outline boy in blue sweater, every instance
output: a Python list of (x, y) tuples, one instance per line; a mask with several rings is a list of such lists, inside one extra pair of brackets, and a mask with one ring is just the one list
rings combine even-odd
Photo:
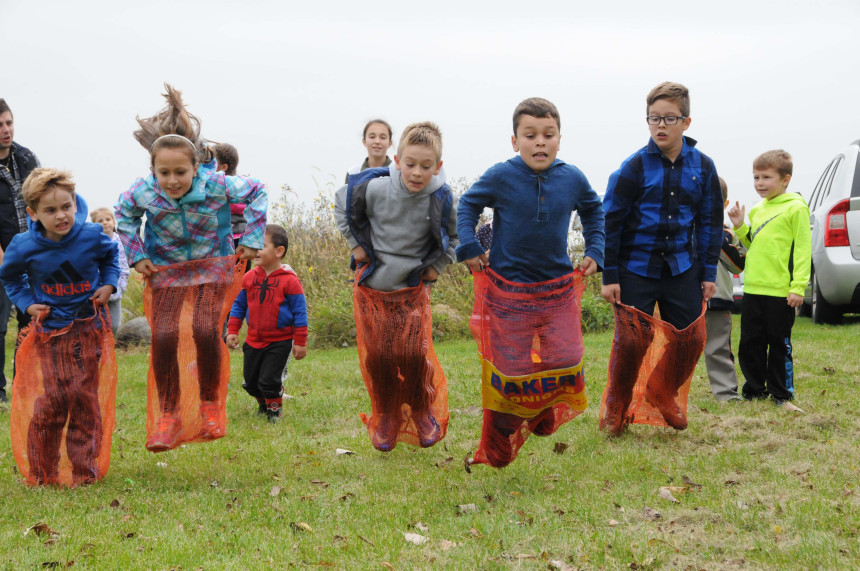
[[(94, 314), (94, 306), (103, 307), (116, 290), (120, 272), (117, 246), (99, 225), (87, 222), (87, 207), (82, 198), (75, 193), (75, 185), (69, 172), (37, 167), (23, 184), (22, 192), (30, 219), (28, 232), (16, 235), (7, 249), (0, 272), (0, 278), (11, 300), (38, 322), (43, 330), (52, 331), (68, 327), (93, 329), (98, 320), (85, 321)], [(55, 483), (57, 476), (63, 430), (68, 421), (67, 448), (75, 483), (85, 483), (100, 478), (95, 462), (102, 430), (98, 396), (98, 366), (87, 368), (87, 348), (78, 345), (64, 351), (58, 348), (67, 345), (56, 341), (57, 337), (49, 337), (49, 341), (38, 347), (44, 381), (44, 394), (36, 399), (27, 438), (31, 478), (40, 483)], [(35, 367), (37, 363), (21, 363), (25, 367)]]
[[(579, 268), (586, 276), (595, 273), (603, 265), (604, 219), (602, 202), (581, 171), (557, 158), (560, 142), (560, 117), (556, 106), (542, 98), (529, 98), (520, 103), (514, 111), (512, 147), (519, 155), (488, 169), (460, 199), (457, 228), (461, 243), (456, 250), (457, 259), (466, 263), (473, 272), (481, 272), (487, 266), (504, 279), (522, 284), (545, 282), (570, 274), (574, 270), (568, 250), (568, 236), (573, 212), (577, 211), (582, 221), (586, 250)], [(530, 335), (528, 339), (493, 339), (492, 343), (502, 364), (521, 362), (533, 347)], [(507, 436), (518, 430), (526, 418), (487, 409), (483, 430), (497, 431), (502, 436)], [(488, 255), (477, 239), (475, 228), (485, 207), (493, 209), (492, 240)], [(502, 445), (496, 465), (504, 465), (514, 459), (505, 438), (498, 438)], [(555, 425), (552, 418), (545, 418), (536, 425), (535, 433), (541, 435), (541, 428)], [(573, 340), (561, 338), (545, 340), (550, 343), (562, 345)], [(552, 415), (552, 408), (543, 412)]]

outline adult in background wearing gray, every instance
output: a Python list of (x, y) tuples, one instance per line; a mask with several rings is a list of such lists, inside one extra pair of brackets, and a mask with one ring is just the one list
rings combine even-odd
[[(0, 98), (0, 264), (4, 253), (15, 234), (28, 231), (28, 217), (21, 191), (22, 184), (33, 169), (41, 166), (35, 154), (28, 149), (14, 142), (14, 122), (12, 112), (5, 99)], [(5, 338), (12, 308), (12, 304), (6, 293), (4, 288), (0, 288), (0, 331), (4, 340), (0, 345), (0, 402), (6, 402), (5, 351)], [(19, 331), (29, 324), (30, 316), (24, 311), (16, 310)]]

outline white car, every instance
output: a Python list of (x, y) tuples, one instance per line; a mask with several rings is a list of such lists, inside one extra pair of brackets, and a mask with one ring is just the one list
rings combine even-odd
[(805, 295), (804, 304), (799, 310), (799, 315), (810, 315), (815, 323), (840, 323), (844, 313), (860, 312), (860, 140), (854, 142), (834, 158), (826, 168), (808, 198), (812, 236), (812, 278)]

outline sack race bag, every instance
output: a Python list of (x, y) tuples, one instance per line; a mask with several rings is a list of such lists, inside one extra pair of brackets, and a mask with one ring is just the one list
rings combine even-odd
[(515, 459), (520, 448), (531, 433), (543, 436), (552, 434), (588, 407), (582, 364), (584, 349), (580, 324), (582, 293), (586, 285), (579, 271), (549, 281), (529, 284), (508, 281), (488, 268), (473, 275), (475, 302), (469, 326), (477, 344), (482, 367), (482, 405), (484, 412), (481, 439), (472, 463), (483, 463), (502, 468)]
[(367, 427), (371, 442), (380, 451), (391, 451), (398, 441), (423, 447), (431, 446), (445, 437), (449, 418), (447, 398), (447, 381), (436, 355), (432, 341), (432, 323), (429, 287), (422, 283), (415, 287), (386, 292), (358, 285), (358, 271), (353, 296), (358, 352), (362, 375), (371, 400), (371, 416), (361, 415), (361, 420)]
[(226, 394), (230, 373), (229, 351), (222, 340), (222, 328), (233, 302), (239, 293), (245, 266), (236, 256), (203, 259), (168, 265), (147, 277), (144, 293), (144, 309), (152, 334), (148, 380), (147, 425), (147, 448), (155, 452), (166, 451), (186, 442), (218, 439), (226, 434)]
[(105, 307), (101, 307), (92, 317), (77, 319), (62, 329), (44, 330), (36, 321), (20, 333), (20, 344), (16, 358), (17, 366), (13, 384), (10, 435), (14, 456), (20, 472), (31, 486), (53, 484), (71, 487), (100, 480), (109, 470), (111, 441), (115, 423), (115, 400), (117, 371), (110, 317)]
[(668, 323), (630, 306), (615, 304), (615, 334), (610, 356), (608, 382), (602, 398), (599, 427), (614, 435), (620, 434), (628, 424), (633, 423), (676, 428), (683, 431), (687, 426), (687, 400), (695, 367), (704, 349), (706, 338), (704, 303), (702, 314), (684, 330), (678, 330)]

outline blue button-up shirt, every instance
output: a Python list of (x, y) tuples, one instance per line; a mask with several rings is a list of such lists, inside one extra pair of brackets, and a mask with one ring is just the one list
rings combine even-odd
[(617, 284), (619, 267), (644, 277), (660, 278), (666, 266), (675, 276), (698, 264), (701, 281), (715, 282), (716, 266), (719, 257), (723, 219), (722, 198), (717, 172), (712, 160), (695, 148), (696, 141), (685, 136), (682, 151), (673, 163), (659, 149), (653, 140), (624, 161), (619, 169), (611, 175), (604, 201), (606, 239), (603, 284)]

